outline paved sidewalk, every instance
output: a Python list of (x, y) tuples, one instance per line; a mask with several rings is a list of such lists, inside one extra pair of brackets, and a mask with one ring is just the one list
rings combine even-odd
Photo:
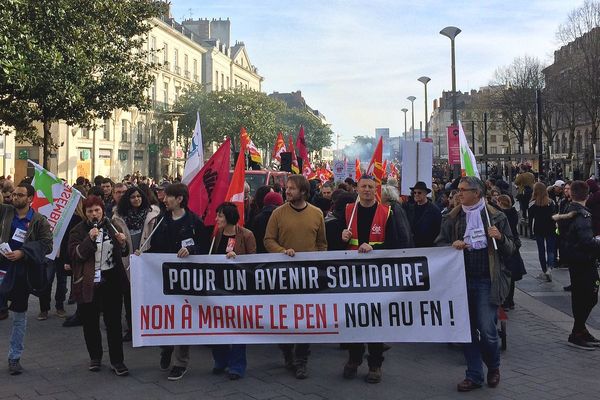
[[(359, 378), (347, 382), (340, 376), (348, 354), (334, 345), (313, 345), (309, 364), (310, 379), (298, 381), (284, 369), (280, 353), (276, 346), (248, 346), (248, 376), (234, 383), (225, 377), (211, 375), (212, 361), (209, 348), (199, 346), (192, 349), (190, 372), (179, 382), (167, 382), (167, 373), (158, 370), (159, 350), (155, 348), (125, 348), (127, 364), (132, 374), (125, 378), (116, 377), (109, 371), (106, 356), (103, 370), (98, 373), (87, 372), (88, 359), (81, 328), (61, 328), (62, 320), (54, 316), (46, 321), (37, 321), (38, 303), (36, 298), (31, 299), (25, 352), (22, 361), (25, 371), (21, 376), (12, 377), (0, 369), (0, 399), (220, 399), (237, 400), (296, 399), (300, 400), (337, 399), (540, 399), (598, 399), (597, 380), (600, 362), (600, 351), (584, 351), (565, 346), (572, 319), (563, 311), (569, 311), (570, 298), (561, 292), (568, 279), (567, 271), (556, 271), (553, 283), (541, 283), (534, 278), (539, 271), (535, 242), (524, 240), (523, 253), (529, 273), (518, 285), (515, 310), (509, 313), (508, 330), (508, 350), (502, 354), (501, 383), (497, 389), (483, 388), (468, 394), (456, 393), (456, 385), (464, 376), (464, 361), (459, 347), (442, 344), (395, 344), (385, 355), (383, 383), (371, 386), (362, 379), (367, 371), (366, 361), (361, 367)], [(6, 354), (9, 321), (0, 321), (0, 353)], [(594, 314), (596, 327), (600, 320), (597, 309)]]

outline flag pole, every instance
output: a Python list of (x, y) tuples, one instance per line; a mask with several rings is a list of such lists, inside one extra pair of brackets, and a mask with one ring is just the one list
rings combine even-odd
[(142, 251), (142, 250), (149, 241), (157, 229), (164, 219), (164, 216), (156, 225), (152, 231), (149, 236), (145, 241), (139, 248), (140, 252), (141, 255)]
[(209, 255), (213, 254), (212, 253), (213, 247), (214, 247), (215, 239), (216, 235), (214, 236), (213, 236), (210, 248), (208, 254)]
[(356, 211), (357, 205), (359, 201), (359, 197), (358, 195), (355, 201), (353, 209), (350, 220), (348, 224), (347, 230), (348, 229), (349, 231), (352, 224)]
[[(485, 201), (485, 211), (488, 224), (489, 227), (492, 227), (488, 209), (487, 210), (487, 206), (488, 204), (486, 199)], [(497, 252), (498, 248), (497, 243), (495, 238), (492, 238), (492, 239), (494, 246), (494, 248)]]

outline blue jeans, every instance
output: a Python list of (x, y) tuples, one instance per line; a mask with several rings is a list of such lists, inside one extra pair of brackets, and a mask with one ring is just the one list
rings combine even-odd
[(13, 312), (12, 315), (13, 319), (12, 330), (10, 341), (8, 356), (8, 360), (18, 360), (21, 356), (24, 349), (24, 339), (26, 331), (27, 319), (26, 312)]
[(556, 235), (551, 234), (547, 236), (536, 235), (536, 241), (538, 250), (538, 254), (541, 267), (543, 272), (545, 273), (549, 267), (551, 269), (555, 267), (556, 243)]
[(232, 345), (216, 345), (212, 346), (212, 351), (214, 362), (214, 368), (221, 370), (227, 368), (229, 373), (237, 374), (242, 377), (244, 376), (247, 364), (246, 359), (246, 344), (234, 344)]
[(490, 303), (489, 299), (491, 287), (491, 279), (467, 279), (467, 286), (470, 322), (471, 326), (472, 342), (464, 345), (463, 350), (467, 365), (466, 378), (477, 384), (484, 383), (483, 363), (485, 363), (489, 370), (499, 368), (500, 364), (500, 343), (497, 328), (497, 314), (498, 306)]

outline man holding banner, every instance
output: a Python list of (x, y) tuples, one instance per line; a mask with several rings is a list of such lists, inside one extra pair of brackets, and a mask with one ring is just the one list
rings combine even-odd
[[(500, 344), (496, 325), (498, 308), (508, 293), (510, 284), (510, 271), (502, 261), (511, 256), (515, 249), (512, 233), (505, 214), (485, 204), (485, 185), (479, 178), (472, 176), (462, 177), (458, 187), (461, 204), (444, 216), (440, 234), (436, 240), (436, 245), (450, 245), (458, 250), (464, 250), (464, 256), (472, 340), (463, 346), (467, 365), (466, 378), (457, 385), (458, 392), (467, 392), (481, 387), (484, 381), (483, 362), (488, 367), (487, 382), (489, 387), (494, 388), (500, 383)], [(498, 250), (494, 249), (493, 241), (496, 242)], [(490, 218), (486, 217), (486, 207)]]
[[(287, 203), (281, 206), (274, 211), (267, 225), (264, 241), (266, 250), (271, 253), (284, 253), (292, 258), (298, 252), (327, 251), (327, 245), (323, 214), (320, 209), (307, 202), (310, 191), (310, 184), (304, 175), (290, 175), (286, 184), (286, 195)], [(307, 362), (310, 351), (309, 344), (281, 344), (280, 347), (283, 353), (286, 367), (294, 371), (297, 379), (307, 379)]]
[[(201, 218), (188, 209), (189, 192), (186, 184), (176, 183), (165, 187), (165, 204), (167, 210), (162, 220), (157, 223), (156, 230), (151, 240), (150, 253), (167, 253), (176, 254), (180, 259), (193, 254), (208, 254), (208, 239), (206, 229)], [(164, 371), (169, 369), (173, 352), (175, 352), (175, 361), (167, 379), (172, 381), (181, 379), (187, 371), (187, 366), (189, 362), (189, 345), (179, 345), (177, 346), (161, 346), (160, 368)]]
[[(342, 231), (342, 240), (348, 244), (348, 249), (357, 250), (361, 253), (367, 253), (375, 249), (393, 249), (400, 248), (400, 243), (394, 223), (394, 218), (390, 218), (392, 214), (390, 207), (377, 202), (375, 197), (377, 185), (372, 176), (362, 175), (358, 182), (358, 201), (346, 206), (346, 220), (349, 228)], [(369, 383), (379, 383), (382, 378), (381, 368), (383, 361), (384, 343), (368, 343), (369, 354), (368, 358), (369, 372), (365, 379)], [(349, 350), (349, 360), (344, 367), (343, 376), (347, 379), (353, 379), (357, 374), (358, 367), (362, 364), (365, 348), (364, 343), (352, 343), (347, 345)]]

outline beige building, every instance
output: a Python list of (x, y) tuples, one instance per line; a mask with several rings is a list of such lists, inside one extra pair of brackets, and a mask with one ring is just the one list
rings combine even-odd
[[(53, 124), (51, 130), (56, 148), (50, 156), (50, 170), (71, 183), (80, 175), (91, 179), (98, 174), (118, 180), (135, 171), (157, 178), (165, 174), (173, 175), (182, 172), (185, 158), (183, 151), (177, 144), (175, 136), (169, 141), (170, 145), (161, 147), (158, 142), (156, 114), (169, 111), (185, 89), (195, 84), (201, 84), (209, 91), (241, 87), (260, 91), (263, 79), (251, 63), (243, 42), (238, 42), (229, 48), (229, 21), (203, 20), (204, 25), (219, 27), (217, 38), (211, 38), (210, 28), (206, 35), (195, 29), (191, 21), (185, 21), (183, 25), (168, 17), (153, 20), (154, 26), (147, 36), (146, 49), (160, 51), (148, 61), (159, 63), (160, 67), (155, 72), (155, 80), (147, 94), (155, 108), (150, 112), (141, 112), (136, 109), (114, 111), (110, 119), (96, 121), (96, 129), (88, 129), (76, 126), (69, 126), (63, 121)], [(0, 143), (0, 166), (3, 175), (14, 175), (17, 181), (26, 176), (32, 176), (33, 170), (27, 166), (27, 158), (41, 163), (42, 155), (41, 147), (18, 143), (14, 144), (14, 135), (8, 135)], [(173, 123), (173, 131), (177, 132), (176, 116), (167, 116)], [(226, 31), (227, 41), (220, 40)]]

